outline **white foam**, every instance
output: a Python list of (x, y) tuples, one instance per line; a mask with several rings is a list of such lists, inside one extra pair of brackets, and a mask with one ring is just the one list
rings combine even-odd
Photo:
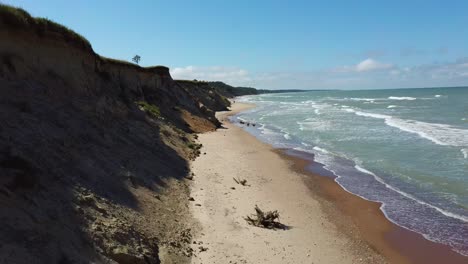
[(438, 98), (442, 96), (440, 95), (435, 95), (434, 97)]
[(468, 148), (464, 148), (466, 149), (461, 149), (461, 151), (463, 155), (464, 158), (467, 159), (468, 159)]
[(468, 222), (468, 217), (463, 216), (452, 213), (444, 210), (438, 207), (425, 202), (420, 200), (413, 196), (407, 193), (402, 191), (397, 188), (390, 185), (386, 183), (379, 177), (372, 172), (365, 169), (357, 165), (354, 166), (357, 170), (362, 172), (373, 176), (378, 182), (382, 183), (385, 187), (398, 193), (404, 196), (405, 197), (415, 201), (420, 204), (424, 205), (436, 210), (446, 216), (464, 221), (464, 222)]
[(306, 149), (299, 147), (294, 147), (296, 148), (292, 148), (295, 150), (308, 153), (314, 154), (314, 153), (307, 149)]
[(401, 97), (392, 96), (388, 97), (388, 99), (393, 100), (415, 100), (418, 98), (410, 97)]
[(287, 133), (286, 132), (283, 136), (285, 139), (290, 140), (291, 138), (289, 134)]
[(391, 108), (395, 108), (399, 106), (394, 105), (390, 105), (386, 107), (390, 109)]
[(384, 115), (380, 114), (370, 113), (358, 111), (354, 111), (355, 114), (361, 116), (376, 118), (381, 119), (391, 119), (392, 117), (393, 116)]
[(329, 154), (330, 152), (328, 150), (321, 148), (317, 146), (314, 146), (313, 149), (319, 151), (323, 153)]
[(435, 143), (440, 145), (453, 146), (468, 146), (468, 130), (456, 128), (448, 125), (443, 124), (429, 123), (417, 121), (410, 120), (406, 120), (395, 118), (389, 118), (391, 119), (386, 119), (385, 123), (388, 125), (399, 128), (399, 129), (407, 132), (414, 133)]
[(375, 98), (348, 98), (351, 100), (357, 101), (361, 101), (374, 102), (374, 101), (379, 99)]
[(359, 111), (353, 111), (356, 115), (380, 119), (383, 119), (387, 125), (394, 127), (406, 132), (417, 134), (421, 137), (429, 140), (439, 145), (452, 146), (468, 146), (468, 130), (454, 127), (446, 124), (429, 123), (418, 121), (401, 119), (387, 115), (363, 112)]

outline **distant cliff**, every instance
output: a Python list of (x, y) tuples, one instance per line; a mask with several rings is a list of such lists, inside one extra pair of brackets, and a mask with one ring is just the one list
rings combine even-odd
[(192, 132), (203, 132), (216, 129), (220, 124), (214, 115), (215, 111), (228, 109), (229, 101), (217, 90), (208, 85), (173, 80), (167, 67), (161, 66), (144, 68), (134, 64), (102, 57), (94, 52), (91, 45), (85, 38), (71, 30), (49, 20), (31, 17), (26, 11), (0, 4), (0, 175), (0, 263), (159, 263), (161, 257), (178, 264), (188, 262), (192, 253), (188, 245), (191, 241), (190, 213), (187, 208), (188, 190), (185, 178), (190, 178), (189, 161), (200, 154), (200, 146)]
[(214, 88), (221, 94), (226, 97), (232, 98), (232, 97), (248, 95), (253, 95), (271, 93), (277, 93), (298, 92), (304, 92), (307, 90), (290, 89), (278, 90), (274, 90), (258, 89), (250, 87), (234, 87), (223, 82), (217, 81), (215, 82), (208, 82), (208, 84)]

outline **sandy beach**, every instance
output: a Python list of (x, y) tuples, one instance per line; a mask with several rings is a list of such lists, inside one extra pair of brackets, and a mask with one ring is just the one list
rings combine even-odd
[[(270, 146), (262, 143), (240, 128), (226, 121), (226, 116), (253, 106), (244, 104), (234, 104), (231, 112), (221, 112), (218, 116), (225, 128), (212, 133), (200, 134), (199, 139), (203, 145), (202, 154), (192, 165), (192, 170), (195, 174), (192, 190), (192, 211), (200, 226), (198, 237), (193, 238), (197, 243), (192, 245), (196, 253), (192, 263), (384, 263), (383, 258), (363, 243), (357, 242), (338, 230), (336, 226), (328, 220), (318, 201), (313, 198), (303, 180), (304, 175), (291, 170), (289, 162), (273, 151)], [(253, 213), (255, 204), (265, 210), (279, 210), (281, 222), (291, 228), (287, 230), (270, 230), (248, 225), (243, 218)], [(245, 178), (250, 186), (237, 185), (233, 177)]]
[[(191, 211), (198, 222), (192, 247), (195, 253), (192, 263), (443, 263), (464, 263), (466, 258), (452, 251), (446, 246), (428, 241), (420, 235), (397, 226), (387, 220), (379, 209), (380, 204), (368, 201), (345, 191), (329, 177), (322, 176), (320, 167), (310, 168), (313, 159), (296, 152), (275, 149), (261, 142), (241, 128), (229, 122), (227, 117), (255, 106), (236, 102), (229, 112), (220, 112), (216, 114), (223, 124), (223, 128), (216, 131), (199, 135), (199, 140), (203, 144), (202, 155), (192, 163), (192, 170), (195, 174), (191, 189), (191, 195), (194, 199), (191, 204)], [(270, 230), (248, 225), (244, 218), (253, 213), (256, 204), (263, 210), (279, 210), (281, 222), (289, 227), (287, 230)], [(233, 178), (246, 179), (249, 186), (243, 186), (235, 182)]]

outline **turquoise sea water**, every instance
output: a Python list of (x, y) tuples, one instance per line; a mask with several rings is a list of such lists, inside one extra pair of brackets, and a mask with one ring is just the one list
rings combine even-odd
[(255, 103), (258, 107), (233, 117), (234, 121), (241, 120), (256, 123), (255, 127), (249, 127), (248, 131), (265, 141), (277, 147), (294, 149), (314, 154), (316, 161), (324, 164), (327, 169), (337, 176), (336, 181), (345, 189), (366, 199), (383, 203), (382, 210), (389, 219), (398, 225), (422, 234), (428, 239), (449, 245), (461, 254), (468, 255), (468, 88), (432, 88), (424, 89), (367, 90), (353, 91), (315, 91), (299, 93), (273, 94), (239, 97), (239, 101)]

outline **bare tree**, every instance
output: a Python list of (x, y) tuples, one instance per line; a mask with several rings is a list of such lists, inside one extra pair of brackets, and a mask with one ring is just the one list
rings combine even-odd
[(139, 62), (141, 58), (139, 55), (135, 55), (132, 59), (136, 64), (139, 64)]

